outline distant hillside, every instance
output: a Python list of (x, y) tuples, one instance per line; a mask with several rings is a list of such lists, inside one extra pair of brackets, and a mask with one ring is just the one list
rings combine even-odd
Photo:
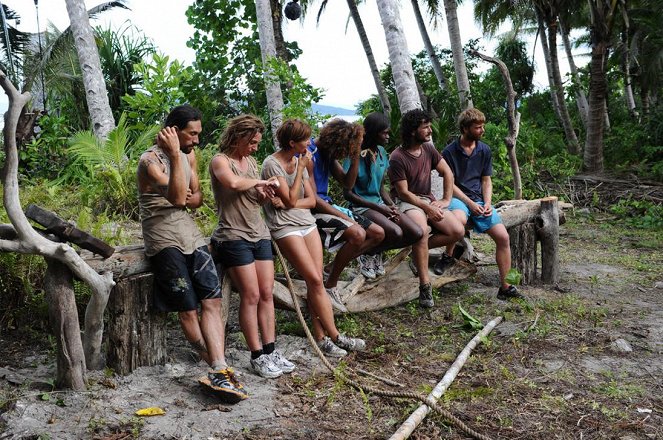
[(312, 111), (322, 114), (327, 114), (337, 116), (357, 116), (354, 110), (324, 105), (314, 104), (312, 106)]

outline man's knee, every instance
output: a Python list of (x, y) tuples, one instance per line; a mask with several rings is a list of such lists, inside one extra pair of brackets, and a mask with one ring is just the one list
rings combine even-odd
[(487, 231), (496, 244), (497, 247), (508, 247), (510, 242), (509, 237), (508, 231), (506, 229), (503, 224), (497, 224)]
[(212, 299), (206, 299), (201, 301), (201, 310), (203, 313), (210, 312), (217, 312), (221, 310), (221, 298), (214, 298)]

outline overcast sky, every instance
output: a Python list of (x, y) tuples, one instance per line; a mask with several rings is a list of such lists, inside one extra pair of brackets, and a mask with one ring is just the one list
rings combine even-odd
[[(326, 90), (321, 104), (353, 109), (358, 103), (376, 92), (358, 35), (352, 23), (347, 26), (348, 12), (346, 2), (339, 0), (329, 1), (319, 26), (315, 22), (317, 3), (303, 22), (285, 20), (284, 33), (287, 41), (297, 41), (303, 53), (296, 62), (301, 73), (312, 85)], [(185, 46), (194, 29), (186, 21), (185, 12), (193, 0), (129, 0), (130, 11), (117, 9), (103, 13), (91, 24), (107, 26), (109, 22), (114, 28), (125, 26), (128, 21), (152, 39), (161, 51), (187, 64), (191, 63), (195, 57), (194, 51)], [(359, 8), (378, 66), (382, 67), (389, 61), (384, 34), (375, 0), (363, 3)], [(44, 31), (49, 21), (62, 30), (69, 24), (64, 0), (39, 0), (40, 29)], [(409, 1), (401, 0), (401, 18), (405, 29), (410, 53), (415, 54), (424, 48)], [(20, 30), (34, 32), (38, 29), (34, 0), (4, 0), (5, 4), (19, 13), (21, 17)], [(459, 10), (459, 18), (463, 43), (472, 38), (483, 38), (474, 22), (472, 14), (472, 2), (466, 0)], [(434, 44), (449, 47), (445, 21), (440, 20), (440, 29), (431, 31), (431, 38)], [(536, 57), (538, 72), (534, 82), (537, 87), (545, 87), (546, 80), (544, 64)], [(496, 42), (483, 39), (482, 43), (486, 53), (492, 54)], [(88, 9), (102, 2), (96, 0), (85, 0)], [(6, 106), (6, 96), (2, 93), (0, 106), (3, 113)], [(566, 70), (566, 63), (560, 51), (562, 70)]]

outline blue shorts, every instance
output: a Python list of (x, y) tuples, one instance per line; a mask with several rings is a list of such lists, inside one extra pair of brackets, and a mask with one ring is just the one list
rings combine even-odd
[(216, 241), (212, 242), (216, 252), (218, 262), (222, 264), (224, 268), (228, 268), (252, 264), (257, 260), (273, 260), (271, 240), (267, 239), (261, 239), (256, 242), (251, 242), (243, 239), (233, 240), (220, 242)]
[(214, 263), (206, 245), (194, 250), (192, 254), (185, 255), (177, 248), (166, 248), (149, 258), (154, 276), (154, 290), (153, 305), (157, 310), (167, 312), (179, 312), (196, 310), (200, 301), (208, 299), (221, 298), (219, 280)]
[[(466, 215), (474, 224), (474, 231), (480, 233), (485, 232), (494, 226), (503, 222), (494, 207), (493, 208), (491, 216), (476, 216), (470, 213), (469, 207), (460, 200), (456, 198), (453, 198), (448, 208), (449, 211), (462, 210)], [(484, 202), (476, 202), (478, 205), (483, 206)]]

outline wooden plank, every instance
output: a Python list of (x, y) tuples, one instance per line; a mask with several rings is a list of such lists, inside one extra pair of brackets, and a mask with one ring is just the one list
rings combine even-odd
[(114, 253), (115, 249), (106, 243), (84, 231), (77, 228), (72, 224), (62, 219), (55, 214), (31, 203), (27, 208), (25, 212), (25, 216), (46, 228), (46, 231), (92, 252), (107, 258)]

